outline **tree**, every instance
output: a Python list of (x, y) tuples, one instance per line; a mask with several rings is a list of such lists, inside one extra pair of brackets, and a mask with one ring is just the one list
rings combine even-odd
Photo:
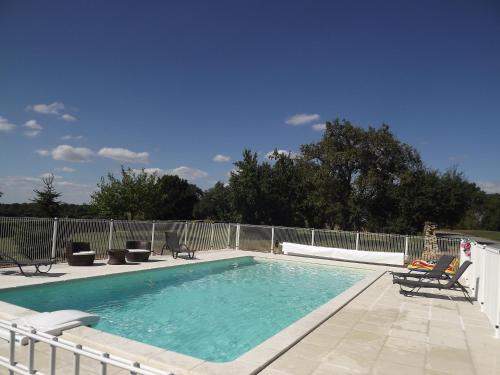
[(257, 157), (257, 154), (248, 149), (243, 150), (243, 159), (234, 163), (236, 169), (232, 171), (229, 179), (229, 183), (231, 188), (231, 199), (236, 215), (235, 219), (239, 222), (254, 224), (260, 224), (261, 214), (260, 208), (261, 190), (261, 180), (260, 175), (261, 173)]
[(56, 192), (54, 185), (54, 175), (50, 174), (50, 175), (42, 177), (41, 179), (44, 186), (43, 190), (34, 189), (35, 197), (31, 202), (34, 202), (39, 215), (43, 217), (54, 217), (58, 216), (61, 202), (57, 199), (61, 197), (61, 193)]
[(157, 183), (159, 197), (159, 201), (157, 218), (166, 220), (171, 219), (178, 219), (185, 220), (193, 218), (193, 210), (195, 206), (199, 201), (202, 195), (202, 191), (195, 185), (191, 184), (186, 180), (182, 179), (175, 175), (166, 175), (161, 177)]
[(159, 207), (160, 198), (157, 183), (159, 177), (155, 174), (148, 174), (143, 170), (139, 172), (133, 171), (131, 168), (125, 169), (122, 165), (120, 178), (116, 178), (112, 173), (108, 174), (106, 180), (103, 176), (98, 184), (99, 190), (92, 194), (91, 199), (91, 205), (99, 215), (106, 217), (126, 219), (152, 219), (156, 217), (158, 207)]
[(418, 153), (410, 146), (399, 142), (393, 135), (385, 124), (376, 129), (371, 127), (366, 130), (352, 125), (348, 120), (327, 122), (323, 137), (319, 142), (302, 146), (301, 149), (304, 165), (309, 171), (308, 175), (312, 182), (312, 190), (306, 199), (306, 208), (309, 222), (315, 226), (319, 225), (347, 229), (359, 229), (383, 230), (388, 219), (397, 213), (397, 206), (394, 195), (394, 191), (405, 172), (420, 169), (422, 164)]
[(194, 217), (200, 219), (208, 219), (214, 221), (224, 221), (229, 222), (235, 220), (230, 199), (231, 194), (229, 188), (219, 181), (211, 188), (204, 192), (194, 211)]

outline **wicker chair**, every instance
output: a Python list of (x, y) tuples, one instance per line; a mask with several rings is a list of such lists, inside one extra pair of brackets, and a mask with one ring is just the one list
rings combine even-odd
[(126, 256), (127, 261), (132, 262), (147, 262), (151, 253), (151, 242), (147, 241), (141, 241), (135, 240), (133, 241), (126, 241), (126, 248), (128, 252)]
[(95, 258), (95, 252), (90, 249), (90, 243), (86, 242), (68, 242), (66, 249), (66, 256), (69, 266), (89, 266), (93, 265)]

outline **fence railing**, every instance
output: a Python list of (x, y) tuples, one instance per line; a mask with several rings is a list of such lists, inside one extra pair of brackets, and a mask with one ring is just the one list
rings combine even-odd
[[(54, 336), (44, 333), (38, 332), (33, 328), (25, 326), (20, 326), (4, 320), (0, 320), (0, 329), (6, 331), (9, 338), (9, 348), (7, 357), (0, 355), (0, 368), (4, 368), (8, 370), (9, 375), (19, 374), (26, 375), (34, 374), (41, 375), (48, 374), (53, 375), (61, 373), (57, 366), (58, 351), (63, 350), (73, 354), (73, 366), (71, 372), (64, 366), (64, 374), (70, 374), (79, 375), (81, 371), (81, 361), (82, 357), (97, 362), (101, 370), (94, 370), (93, 373), (106, 375), (112, 366), (114, 371), (117, 369), (128, 371), (131, 375), (173, 375), (173, 373), (166, 371), (162, 371), (142, 364), (138, 362), (132, 361), (94, 349)], [(45, 364), (47, 371), (43, 372), (40, 368), (42, 360), (35, 359), (35, 355), (43, 355), (41, 351), (35, 350), (35, 344), (45, 343), (49, 346), (48, 357), (48, 363)], [(28, 338), (28, 344), (27, 357), (22, 364), (21, 359), (16, 350), (16, 337), (23, 336)]]
[[(89, 242), (91, 247), (96, 253), (96, 257), (101, 259), (107, 257), (107, 250), (114, 248), (124, 248), (127, 240), (142, 240), (151, 241), (153, 250), (158, 253), (165, 244), (165, 231), (175, 231), (181, 240), (197, 251), (228, 248), (257, 251), (276, 251), (279, 243), (286, 242), (356, 250), (394, 252), (404, 252), (408, 261), (425, 258), (424, 248), (425, 240), (423, 236), (416, 236), (304, 228), (224, 223), (174, 221), (131, 221), (96, 219), (87, 219), (13, 218), (0, 217), (0, 250), (9, 255), (24, 255), (36, 258), (54, 257), (59, 261), (65, 261), (65, 246), (70, 241)], [(437, 238), (439, 252), (459, 256), (459, 239)]]
[[(500, 339), (500, 250), (475, 243), (471, 245), (471, 259), (472, 263), (465, 275), (465, 282), (469, 287), (480, 305), (481, 309), (486, 315), (491, 323), (495, 328), (495, 337)], [(464, 257), (462, 253), (462, 262)]]

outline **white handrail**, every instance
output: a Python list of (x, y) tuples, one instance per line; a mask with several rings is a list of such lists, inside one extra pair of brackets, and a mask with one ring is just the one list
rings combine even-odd
[[(0, 367), (4, 367), (8, 370), (10, 375), (17, 374), (28, 375), (36, 373), (38, 375), (45, 375), (40, 371), (36, 370), (34, 367), (35, 352), (34, 348), (36, 342), (44, 342), (50, 346), (50, 354), (49, 367), (50, 375), (56, 375), (56, 348), (69, 351), (74, 354), (74, 374), (78, 375), (80, 368), (79, 364), (81, 356), (91, 359), (101, 363), (101, 374), (105, 375), (109, 365), (128, 371), (133, 375), (175, 375), (171, 372), (165, 372), (146, 365), (101, 351), (41, 332), (37, 332), (35, 329), (25, 326), (18, 326), (14, 323), (0, 319), (0, 328), (9, 332), (10, 339), (9, 358), (0, 356)], [(16, 335), (20, 335), (28, 337), (29, 341), (28, 354), (28, 366), (16, 362), (15, 349)]]

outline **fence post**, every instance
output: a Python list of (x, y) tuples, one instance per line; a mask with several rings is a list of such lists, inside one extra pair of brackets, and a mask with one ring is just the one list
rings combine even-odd
[(273, 225), (271, 228), (271, 245), (270, 252), (273, 253), (274, 251), (274, 242), (275, 232), (275, 228)]
[(314, 246), (315, 240), (315, 229), (313, 228), (311, 232), (311, 246)]
[(151, 244), (151, 251), (153, 255), (154, 253), (154, 248), (155, 232), (155, 224), (156, 224), (154, 220), (152, 223), (152, 227)]
[[(500, 338), (500, 277), (498, 278), (497, 293), (498, 297), (497, 298), (496, 319), (495, 324), (495, 338)], [(497, 268), (497, 272), (500, 273), (500, 252), (497, 256), (498, 262)]]
[(230, 248), (230, 244), (231, 228), (231, 224), (229, 224), (231, 223), (227, 224), (228, 228), (227, 233), (227, 244), (226, 249), (229, 249)]
[(109, 237), (108, 244), (108, 250), (111, 250), (112, 248), (113, 229), (114, 225), (114, 220), (112, 219), (111, 218), (110, 223)]
[(56, 254), (56, 246), (57, 236), (58, 222), (58, 218), (56, 217), (54, 218), (53, 229), (52, 243), (51, 256), (53, 258), (55, 258)]
[(408, 259), (409, 242), (409, 238), (407, 234), (405, 237), (405, 241), (404, 256), (406, 262)]
[(236, 233), (236, 250), (239, 250), (240, 234), (240, 224), (237, 224)]
[(184, 228), (184, 243), (187, 247), (187, 237), (188, 227), (188, 223), (189, 222), (185, 221)]
[(211, 229), (210, 240), (209, 249), (213, 249), (214, 235), (214, 224), (212, 221), (211, 225)]
[(356, 237), (355, 250), (359, 250), (359, 245), (360, 235), (359, 231), (357, 232), (356, 233)]
[(484, 245), (480, 247), (482, 248), (481, 266), (481, 274), (479, 282), (480, 284), (479, 291), (477, 299), (480, 303), (480, 311), (484, 313), (485, 295), (485, 291), (486, 283), (485, 285), (486, 263), (486, 246)]

